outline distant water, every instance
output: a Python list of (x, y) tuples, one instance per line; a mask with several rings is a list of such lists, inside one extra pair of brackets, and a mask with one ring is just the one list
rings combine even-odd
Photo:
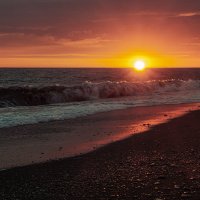
[(79, 117), (95, 113), (131, 107), (170, 104), (175, 104), (196, 102), (200, 102), (200, 69), (149, 69), (141, 73), (134, 72), (134, 69), (0, 69), (0, 127), (5, 127), (42, 122), (53, 120), (59, 120)]

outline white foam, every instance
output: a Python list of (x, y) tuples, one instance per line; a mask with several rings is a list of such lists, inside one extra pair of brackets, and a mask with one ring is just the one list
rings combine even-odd
[(99, 100), (71, 103), (50, 105), (40, 106), (13, 107), (1, 108), (0, 111), (0, 127), (10, 127), (19, 125), (30, 124), (34, 124), (40, 122), (46, 122), (54, 120), (59, 120), (70, 119), (84, 116), (96, 113), (115, 110), (119, 109), (123, 109), (131, 107), (144, 106), (158, 105), (167, 104), (175, 104), (196, 102), (200, 101), (200, 90), (188, 90), (184, 91), (161, 93), (158, 92), (150, 95), (142, 96), (130, 97), (109, 99), (105, 100)]
[(131, 96), (135, 97), (143, 95), (150, 95), (154, 93), (182, 92), (183, 91), (187, 92), (191, 90), (200, 90), (200, 80), (186, 80), (188, 81), (171, 79), (172, 80), (158, 80), (139, 82), (129, 82), (125, 81), (117, 82), (106, 81), (98, 83), (86, 82), (80, 85), (74, 86), (58, 86), (38, 87), (34, 88), (30, 87), (22, 87), (0, 88), (1, 95), (0, 98), (0, 107), (19, 106), (29, 106), (61, 103), (72, 102), (85, 101), (97, 99), (101, 99), (116, 98), (122, 97)]

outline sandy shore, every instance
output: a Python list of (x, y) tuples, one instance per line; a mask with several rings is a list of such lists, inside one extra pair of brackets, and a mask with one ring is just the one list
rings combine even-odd
[(180, 105), (170, 105), (146, 107), (140, 107), (123, 110), (120, 110), (97, 114), (71, 120), (49, 122), (47, 123), (42, 123), (31, 125), (26, 125), (9, 128), (4, 128), (0, 129), (0, 169), (4, 169), (8, 168), (36, 163), (79, 155), (96, 149), (105, 145), (125, 138), (135, 134), (143, 132), (150, 129), (154, 125), (165, 122), (171, 119), (181, 116), (189, 111), (199, 109), (199, 104), (184, 104)]
[[(158, 125), (143, 133), (134, 135), (124, 140), (113, 143), (97, 150), (81, 156), (42, 164), (12, 169), (0, 172), (0, 199), (8, 200), (9, 199), (18, 199), (22, 200), (29, 199), (54, 199), (59, 200), (102, 199), (125, 199), (158, 200), (178, 200), (183, 199), (200, 200), (200, 126), (199, 122), (200, 116), (200, 111), (194, 111), (186, 115), (172, 120), (167, 123)], [(121, 115), (117, 117), (121, 120)]]

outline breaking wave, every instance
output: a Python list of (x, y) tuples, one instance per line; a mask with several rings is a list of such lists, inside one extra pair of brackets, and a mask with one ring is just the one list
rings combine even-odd
[(188, 81), (180, 80), (176, 80), (172, 79), (174, 80), (170, 80), (139, 82), (125, 82), (127, 81), (119, 82), (110, 82), (110, 81), (98, 83), (86, 82), (80, 85), (72, 86), (58, 86), (36, 87), (31, 87), (27, 86), (23, 87), (7, 87), (9, 88), (0, 87), (0, 107), (25, 106), (31, 106), (51, 104), (71, 102), (92, 100), (93, 99), (98, 99), (115, 98), (120, 97), (131, 96), (146, 95), (155, 93), (176, 92), (186, 90), (198, 90), (200, 87), (200, 80), (186, 80)]

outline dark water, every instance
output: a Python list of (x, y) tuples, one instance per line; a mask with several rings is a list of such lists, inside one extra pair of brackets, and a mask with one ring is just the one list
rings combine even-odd
[(129, 82), (145, 80), (152, 80), (175, 79), (180, 79), (184, 80), (193, 79), (197, 80), (200, 79), (200, 69), (149, 69), (145, 71), (142, 75), (136, 72), (132, 69), (0, 69), (0, 86), (6, 87), (13, 86), (36, 86), (34, 87), (40, 86), (40, 87), (56, 85), (56, 84), (66, 86), (68, 86), (80, 84), (86, 81), (94, 82), (111, 81), (127, 81)]
[(128, 107), (147, 106), (167, 104), (175, 104), (196, 102), (200, 102), (200, 69), (149, 69), (141, 73), (136, 72), (132, 69), (0, 69), (0, 127), (15, 126), (15, 125), (35, 123), (46, 121), (74, 118), (104, 111), (128, 108)]

